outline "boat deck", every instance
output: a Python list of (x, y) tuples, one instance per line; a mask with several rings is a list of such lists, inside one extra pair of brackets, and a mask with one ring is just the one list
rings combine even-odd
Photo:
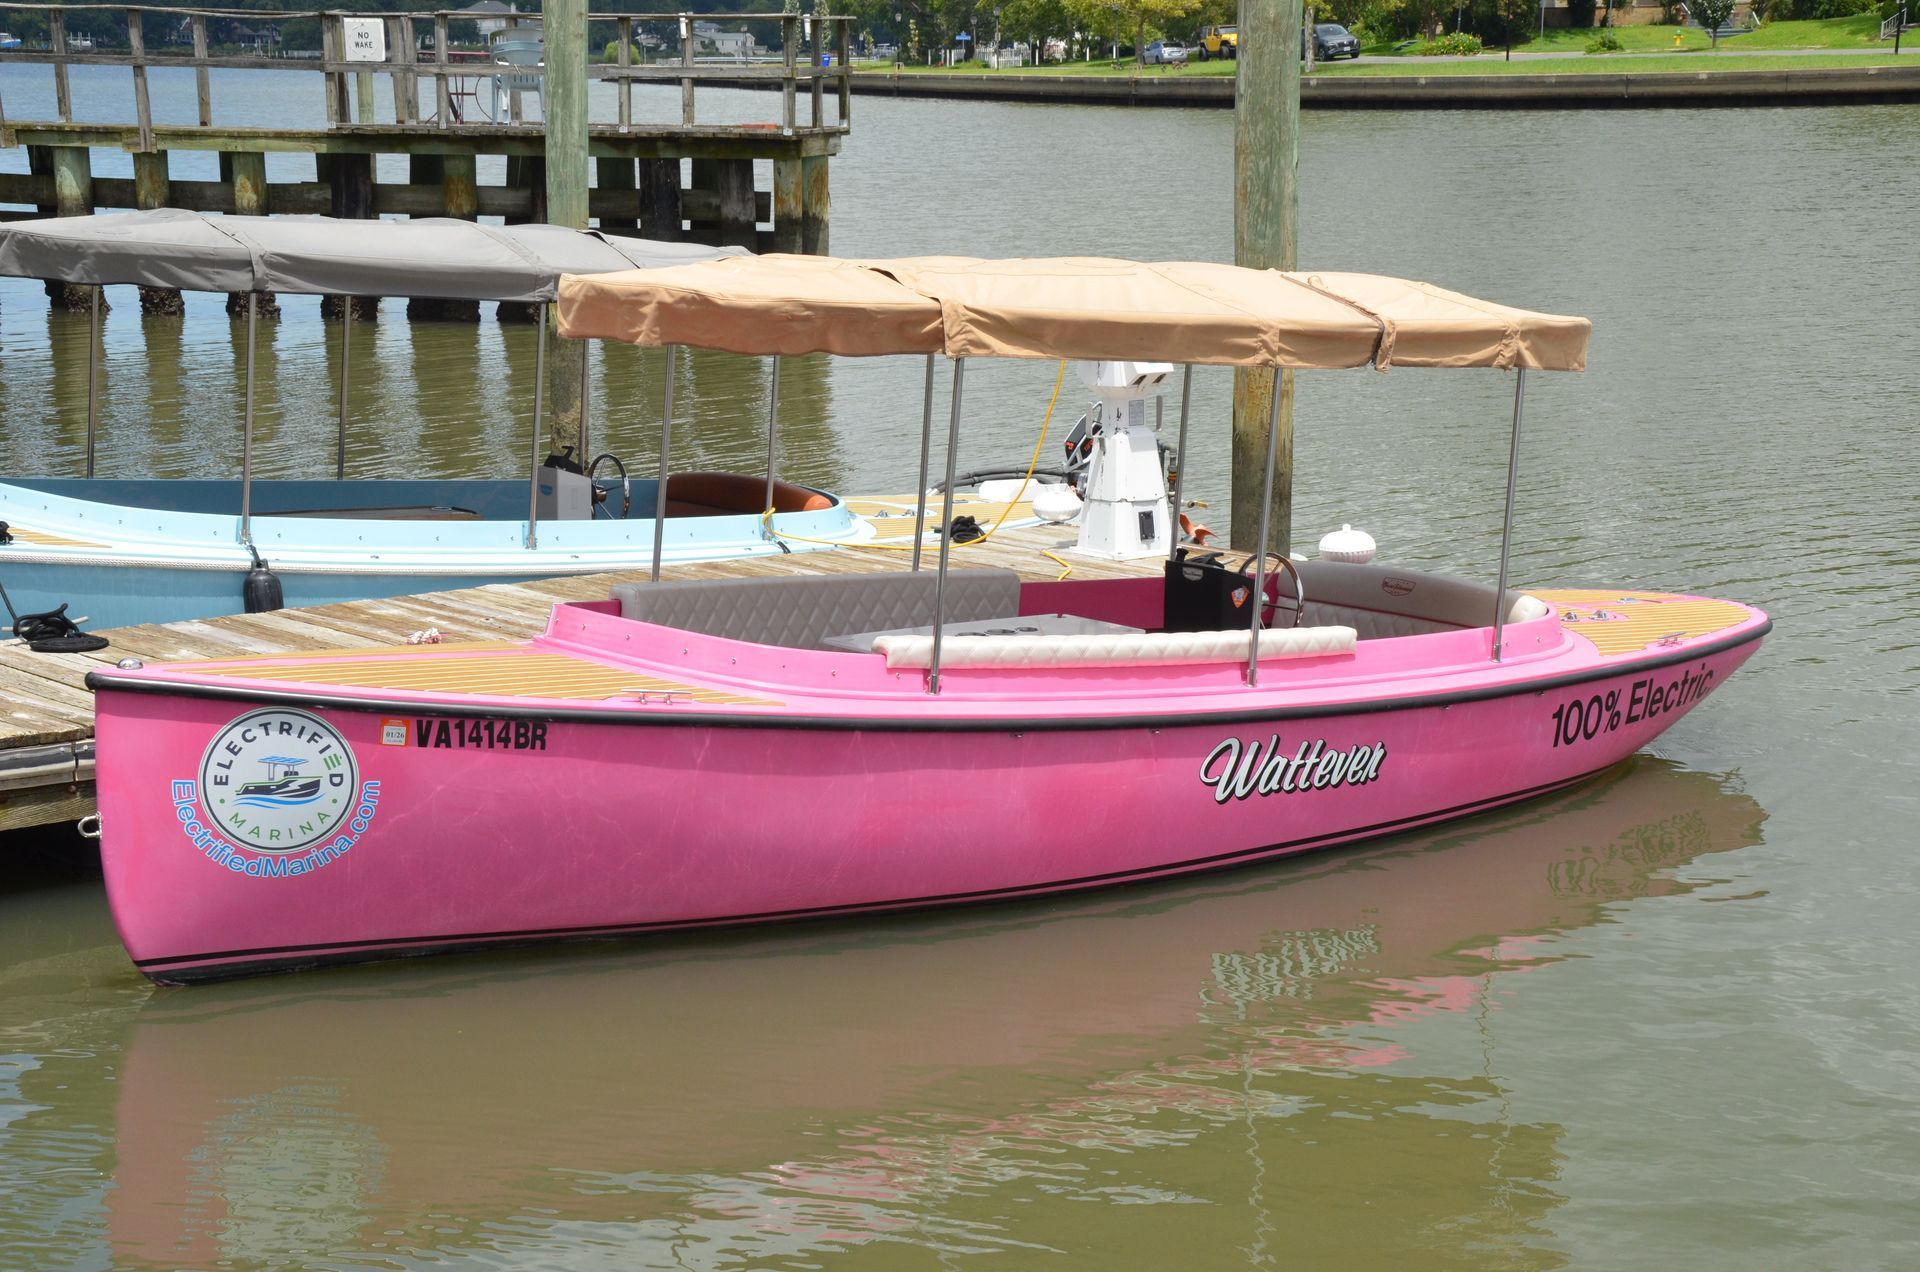
[[(614, 584), (646, 580), (645, 569), (590, 574), (246, 615), (102, 631), (112, 644), (94, 654), (36, 654), (17, 641), (0, 642), (0, 832), (72, 820), (93, 811), (93, 700), (83, 681), (90, 670), (131, 656), (147, 662), (283, 658), (290, 654), (394, 646), (431, 627), (442, 635), (438, 649), (465, 642), (478, 652), (539, 634), (557, 602), (605, 599)], [(862, 547), (666, 566), (662, 577), (685, 579), (892, 571), (904, 568), (910, 555), (896, 549), (910, 544), (914, 502), (910, 496), (848, 499), (856, 512), (882, 518), (882, 538)], [(986, 542), (955, 547), (956, 564), (1007, 567), (1030, 579), (1119, 577), (1158, 573), (1159, 561), (1105, 562), (1063, 554), (1077, 532), (1056, 526), (1006, 526)], [(954, 507), (990, 527), (1005, 505), (962, 497)], [(927, 535), (924, 562), (929, 569), (938, 553), (938, 538)], [(647, 689), (627, 675), (620, 688)]]

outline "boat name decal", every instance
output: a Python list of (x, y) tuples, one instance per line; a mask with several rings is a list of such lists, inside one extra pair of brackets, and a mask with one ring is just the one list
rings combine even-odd
[(1387, 754), (1384, 742), (1332, 748), (1322, 739), (1301, 742), (1292, 756), (1282, 752), (1280, 736), (1274, 735), (1265, 743), (1229, 738), (1219, 743), (1201, 764), (1199, 775), (1203, 783), (1213, 788), (1216, 804), (1258, 796), (1368, 784), (1378, 777)]
[(1679, 672), (1667, 671), (1635, 679), (1624, 692), (1617, 688), (1563, 701), (1551, 714), (1554, 747), (1569, 746), (1601, 736), (1617, 729), (1689, 707), (1710, 692), (1715, 679), (1714, 671), (1705, 663)]
[(358, 761), (349, 742), (331, 723), (308, 711), (271, 706), (248, 712), (219, 729), (202, 754), (197, 779), (176, 779), (170, 784), (175, 815), (188, 842), (212, 861), (238, 874), (273, 878), (310, 873), (352, 848), (371, 825), (379, 806), (380, 782), (360, 780)]
[(549, 721), (476, 718), (420, 718), (411, 720), (390, 718), (382, 721), (382, 744), (387, 746), (414, 747), (433, 749), (492, 749), (546, 751), (548, 742)]

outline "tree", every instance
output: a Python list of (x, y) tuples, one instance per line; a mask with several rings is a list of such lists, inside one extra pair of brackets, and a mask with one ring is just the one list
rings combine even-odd
[(1726, 24), (1734, 7), (1734, 0), (1691, 0), (1689, 7), (1691, 13), (1709, 33), (1713, 45), (1717, 50), (1717, 35), (1719, 28)]
[(1063, 35), (1074, 29), (1074, 19), (1063, 0), (1007, 0), (1000, 10), (1000, 17), (1007, 35), (1014, 41), (1025, 41), (1032, 47), (1036, 63), (1044, 63), (1048, 38)]
[(1510, 56), (1511, 49), (1516, 40), (1531, 34), (1538, 15), (1536, 0), (1482, 0), (1474, 6), (1475, 25), (1485, 38), (1490, 39), (1497, 36), (1506, 47)]
[(1157, 32), (1161, 23), (1180, 18), (1199, 6), (1200, 0), (1065, 0), (1066, 9), (1091, 31), (1115, 38), (1132, 38), (1136, 63), (1144, 66), (1144, 53), (1149, 23), (1153, 23)]

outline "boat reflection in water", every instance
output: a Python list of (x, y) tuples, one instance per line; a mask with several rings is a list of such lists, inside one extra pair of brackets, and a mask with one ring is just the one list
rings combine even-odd
[[(901, 1266), (899, 1243), (980, 1252), (1029, 1246), (1116, 1252), (1138, 1266), (1193, 1266), (1210, 1252), (1323, 1267), (1340, 1256), (1356, 1196), (1391, 1189), (1380, 1238), (1425, 1267), (1551, 1264), (1558, 1256), (1532, 1245), (1557, 1199), (1558, 1127), (1511, 1120), (1488, 1048), (1502, 980), (1557, 962), (1556, 938), (1604, 921), (1619, 901), (1691, 891), (1671, 868), (1757, 842), (1764, 811), (1720, 779), (1642, 756), (1574, 792), (1381, 845), (1192, 882), (1056, 902), (520, 955), (501, 953), (153, 995), (135, 1022), (119, 1087), (117, 1172), (109, 1200), (113, 1262), (195, 1265), (285, 1257), (387, 1264), (477, 1255), (558, 1262), (613, 1255), (630, 1267), (691, 1242), (711, 1267), (864, 1252), (875, 1266)], [(1476, 1030), (1468, 1065), (1432, 1029)]]

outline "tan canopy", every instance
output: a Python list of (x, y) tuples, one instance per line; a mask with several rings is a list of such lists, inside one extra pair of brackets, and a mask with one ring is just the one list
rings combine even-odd
[(561, 278), (558, 313), (561, 334), (651, 346), (680, 345), (752, 355), (835, 354), (849, 356), (943, 353), (950, 357), (1145, 360), (1192, 364), (1316, 368), (1415, 366), (1583, 370), (1590, 327), (1588, 320), (1509, 308), (1417, 282), (1366, 274), (1263, 271), (1205, 262), (1142, 263), (1100, 258), (989, 260), (949, 257), (854, 261), (796, 254), (709, 260), (679, 267)]

